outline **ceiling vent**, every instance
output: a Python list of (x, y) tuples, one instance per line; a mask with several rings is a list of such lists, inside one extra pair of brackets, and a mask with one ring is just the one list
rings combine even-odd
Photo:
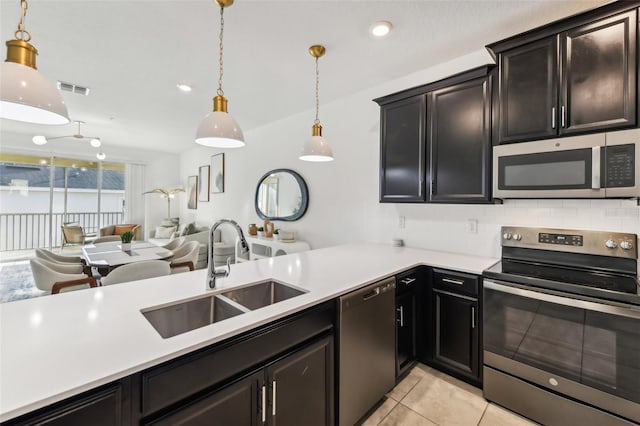
[(73, 93), (81, 95), (88, 96), (90, 91), (90, 88), (80, 86), (70, 83), (59, 81), (57, 81), (57, 86), (59, 90)]

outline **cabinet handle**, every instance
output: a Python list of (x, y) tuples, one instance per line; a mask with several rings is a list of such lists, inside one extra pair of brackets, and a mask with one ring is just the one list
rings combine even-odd
[(276, 414), (276, 380), (272, 381), (272, 415), (275, 416)]
[(471, 308), (471, 328), (474, 329), (475, 329), (475, 308), (473, 305)]
[(265, 423), (266, 421), (266, 386), (263, 385), (262, 388), (261, 392), (262, 402), (262, 422)]
[(463, 280), (459, 280), (447, 278), (443, 278), (442, 281), (447, 283), (459, 285), (464, 285), (464, 281)]
[(406, 285), (408, 285), (412, 283), (417, 279), (415, 278), (404, 278), (406, 279), (402, 279), (401, 282), (402, 283)]
[(403, 306), (401, 306), (396, 310), (399, 312), (400, 316), (400, 321), (399, 319), (400, 327), (402, 327), (404, 326), (403, 313)]
[(556, 127), (556, 109), (557, 108), (553, 107), (551, 109), (551, 125), (552, 129), (555, 129)]
[(566, 111), (565, 106), (562, 106), (561, 109), (561, 124), (562, 128), (565, 128), (566, 124)]

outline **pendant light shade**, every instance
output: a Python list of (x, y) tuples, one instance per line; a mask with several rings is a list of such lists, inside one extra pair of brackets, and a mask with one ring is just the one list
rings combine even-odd
[(219, 148), (239, 148), (245, 145), (243, 132), (235, 120), (227, 113), (227, 100), (224, 96), (222, 87), (223, 65), (223, 43), (224, 21), (224, 8), (232, 5), (234, 0), (215, 0), (220, 7), (219, 64), (219, 74), (217, 94), (213, 100), (213, 111), (206, 115), (198, 127), (195, 142), (202, 145)]
[(60, 93), (55, 86), (37, 71), (36, 64), (37, 49), (28, 42), (32, 39), (29, 32), (24, 29), (24, 23), (27, 7), (26, 0), (21, 0), (21, 19), (15, 34), (16, 39), (7, 41), (7, 57), (1, 68), (0, 89), (0, 117), (18, 121), (40, 124), (57, 125), (69, 123), (69, 119), (67, 109)]
[[(233, 117), (226, 112), (226, 99), (217, 95), (214, 99), (214, 110), (205, 116), (201, 122), (197, 130), (196, 143), (210, 147), (227, 148), (237, 148), (245, 146), (244, 136), (242, 131)], [(224, 108), (224, 111), (216, 109), (216, 101), (225, 104), (219, 108)]]
[(326, 162), (334, 160), (332, 150), (326, 139), (321, 136), (322, 125), (314, 124), (312, 131), (312, 136), (304, 142), (303, 152), (299, 158), (304, 161), (317, 162)]
[(320, 125), (319, 114), (319, 72), (318, 61), (319, 57), (323, 56), (326, 50), (322, 45), (314, 45), (309, 48), (310, 54), (315, 57), (316, 65), (315, 103), (316, 109), (315, 121), (312, 127), (312, 136), (304, 143), (303, 150), (299, 158), (300, 160), (312, 162), (328, 162), (334, 160), (332, 149), (326, 139), (322, 137), (322, 126)]

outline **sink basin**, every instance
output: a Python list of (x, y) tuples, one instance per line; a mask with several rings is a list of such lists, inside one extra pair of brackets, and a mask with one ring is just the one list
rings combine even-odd
[(180, 301), (167, 305), (152, 307), (140, 311), (163, 338), (167, 338), (230, 318), (266, 306), (300, 295), (307, 292), (276, 281), (267, 280), (224, 292), (194, 299)]
[(143, 310), (141, 312), (163, 338), (167, 338), (239, 315), (248, 311), (239, 306), (237, 306), (221, 297), (212, 295), (191, 300), (183, 301), (162, 307), (155, 307)]
[(251, 310), (255, 310), (303, 294), (307, 292), (276, 281), (269, 280), (253, 284), (221, 293), (221, 295)]

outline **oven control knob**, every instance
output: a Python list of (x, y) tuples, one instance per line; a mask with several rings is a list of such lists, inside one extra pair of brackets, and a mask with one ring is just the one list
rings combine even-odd
[(516, 233), (514, 234), (513, 235), (513, 239), (517, 241), (519, 241), (523, 238), (522, 237), (520, 234)]
[(610, 249), (615, 249), (617, 247), (617, 243), (613, 240), (610, 239), (605, 242), (605, 246)]
[(503, 239), (508, 240), (510, 240), (512, 238), (512, 234), (508, 232), (505, 232), (503, 235)]
[(633, 244), (629, 241), (625, 240), (620, 242), (620, 247), (624, 250), (630, 250), (633, 248)]

